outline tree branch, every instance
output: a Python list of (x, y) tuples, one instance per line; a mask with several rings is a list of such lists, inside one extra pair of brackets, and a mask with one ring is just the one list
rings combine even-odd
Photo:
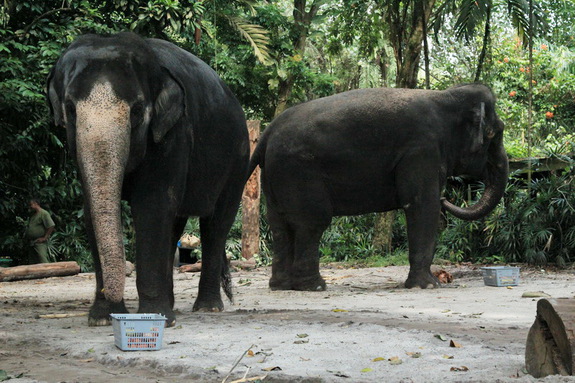
[(60, 11), (74, 11), (74, 9), (70, 8), (57, 8), (59, 9), (54, 9), (46, 12), (41, 15), (37, 16), (34, 20), (23, 29), (22, 33), (17, 36), (11, 36), (0, 40), (0, 43), (4, 43), (15, 38), (21, 38), (22, 36), (26, 36), (29, 31), (37, 22), (43, 18)]

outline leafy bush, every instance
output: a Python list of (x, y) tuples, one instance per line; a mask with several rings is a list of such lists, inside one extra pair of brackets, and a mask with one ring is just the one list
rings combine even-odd
[[(524, 262), (537, 265), (552, 263), (562, 266), (574, 261), (575, 247), (575, 193), (573, 182), (575, 175), (573, 163), (563, 172), (534, 180), (527, 186), (522, 179), (512, 179), (507, 188), (504, 199), (491, 215), (480, 221), (467, 222), (454, 218), (449, 218), (448, 226), (440, 236), (437, 249), (437, 256), (455, 261), (488, 262)], [(458, 204), (466, 201), (461, 194), (457, 196)]]

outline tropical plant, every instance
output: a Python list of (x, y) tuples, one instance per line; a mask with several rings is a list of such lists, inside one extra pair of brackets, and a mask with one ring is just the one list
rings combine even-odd
[(511, 21), (519, 36), (527, 47), (530, 38), (535, 38), (541, 35), (546, 28), (546, 21), (538, 3), (531, 0), (487, 0), (483, 1), (467, 0), (445, 0), (438, 8), (434, 15), (433, 26), (436, 36), (442, 29), (447, 20), (454, 14), (456, 18), (454, 27), (456, 37), (468, 41), (478, 34), (481, 29), (482, 39), (481, 47), (474, 78), (475, 83), (481, 79), (484, 64), (491, 46), (492, 23), (494, 18), (502, 8), (506, 8), (508, 17)]
[[(480, 221), (466, 222), (450, 217), (447, 228), (441, 233), (437, 251), (439, 257), (459, 261), (483, 262), (495, 259), (511, 262), (524, 262), (538, 265), (553, 263), (562, 266), (574, 261), (575, 247), (575, 197), (573, 180), (575, 176), (574, 167), (575, 161), (570, 159), (569, 164), (564, 171), (537, 178), (531, 181), (530, 189), (526, 187), (525, 180), (519, 177), (514, 177), (508, 186), (503, 201), (492, 214)], [(465, 193), (460, 192), (452, 194), (451, 198), (458, 199), (461, 203), (468, 202)]]

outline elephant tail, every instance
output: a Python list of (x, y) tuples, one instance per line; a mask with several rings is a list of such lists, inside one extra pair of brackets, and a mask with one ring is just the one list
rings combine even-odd
[(259, 141), (253, 153), (250, 158), (247, 176), (246, 182), (252, 174), (257, 166), (260, 166), (260, 170), (264, 168), (265, 157), (265, 153), (267, 145), (267, 141), (270, 134), (269, 135), (270, 128), (268, 127), (263, 133), (260, 137)]
[(224, 260), (223, 265), (221, 273), (221, 284), (225, 294), (232, 303), (233, 303), (232, 281), (230, 271), (229, 265), (229, 261), (226, 256), (225, 251), (223, 256)]

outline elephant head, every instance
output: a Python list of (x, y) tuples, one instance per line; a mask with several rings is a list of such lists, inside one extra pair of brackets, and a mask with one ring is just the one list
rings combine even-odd
[(55, 123), (66, 128), (70, 151), (76, 156), (82, 180), (88, 223), (94, 230), (94, 235), (102, 271), (104, 295), (109, 302), (120, 302), (123, 298), (125, 275), (125, 261), (122, 232), (120, 203), (124, 176), (136, 168), (144, 156), (149, 145), (159, 142), (173, 125), (183, 116), (185, 95), (182, 87), (174, 77), (154, 60), (154, 53), (147, 46), (144, 40), (133, 34), (121, 34), (107, 38), (89, 35), (77, 39), (63, 54), (52, 70), (47, 81), (47, 91), (51, 110)]
[(445, 209), (456, 217), (466, 220), (474, 220), (482, 218), (491, 212), (498, 204), (504, 193), (508, 178), (508, 159), (503, 144), (503, 133), (504, 125), (495, 112), (495, 97), (489, 88), (476, 84), (452, 88), (448, 91), (458, 105), (471, 105), (471, 109), (464, 110), (460, 117), (454, 148), (456, 158), (453, 175), (469, 175), (477, 177), (483, 180), (485, 184), (485, 190), (479, 201), (474, 205), (464, 208), (456, 206), (443, 199), (442, 204)]

